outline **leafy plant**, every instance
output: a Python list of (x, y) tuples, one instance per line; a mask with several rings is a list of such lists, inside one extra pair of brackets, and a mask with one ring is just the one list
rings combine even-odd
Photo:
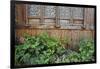
[(66, 49), (63, 45), (66, 43), (68, 43), (68, 40), (62, 39), (64, 40), (60, 40), (60, 39), (56, 37), (53, 37), (49, 36), (46, 32), (44, 33), (43, 33), (39, 35), (35, 36), (25, 35), (25, 42), (23, 44), (17, 45), (15, 47), (15, 64), (18, 65), (29, 65), (33, 64), (31, 65), (40, 64), (44, 64), (59, 63), (63, 63), (78, 62), (90, 61), (94, 61), (93, 52), (94, 54), (94, 44), (93, 40), (81, 40), (79, 44), (79, 51), (76, 51), (78, 52), (68, 49)]
[(93, 40), (88, 40), (84, 39), (80, 41), (79, 46), (79, 52), (74, 51), (70, 51), (70, 52), (66, 59), (64, 60), (67, 62), (81, 62), (90, 61), (94, 61), (94, 56), (93, 58), (94, 54), (93, 56), (94, 52), (94, 44)]
[(94, 50), (94, 44), (93, 40), (83, 40), (81, 41), (80, 42), (80, 48), (79, 49), (81, 61), (91, 61), (89, 60), (93, 61), (94, 59), (93, 60), (94, 56), (93, 58)]
[(65, 53), (65, 48), (62, 46), (61, 45), (60, 39), (52, 37), (51, 37), (46, 33), (45, 33), (35, 36), (26, 35), (25, 38), (25, 43), (21, 45), (16, 46), (15, 51), (15, 61), (16, 65), (19, 65), (24, 64), (22, 65), (27, 64), (27, 65), (30, 64), (42, 64), (55, 63), (56, 58), (60, 56), (64, 51)]

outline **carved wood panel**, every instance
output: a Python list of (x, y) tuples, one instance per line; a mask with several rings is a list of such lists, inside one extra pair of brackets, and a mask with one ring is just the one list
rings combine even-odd
[(80, 7), (76, 8), (78, 7), (72, 7), (73, 17), (73, 19), (83, 19), (83, 8), (78, 8)]
[(40, 16), (40, 5), (28, 5), (27, 10), (28, 16)]
[(44, 16), (48, 18), (55, 18), (56, 14), (56, 12), (55, 8), (56, 10), (55, 6), (45, 6), (44, 12)]
[[(84, 12), (88, 12), (88, 15), (91, 16), (87, 19), (91, 18), (89, 19), (94, 19), (90, 17), (95, 17), (93, 15), (95, 14), (89, 12), (93, 12), (95, 10), (91, 10), (91, 11), (87, 9), (87, 11), (83, 9), (85, 9), (86, 8), (78, 7), (74, 7), (60, 6), (56, 7), (58, 6), (44, 5), (37, 5), (31, 4), (33, 5), (28, 5), (27, 12), (28, 16), (32, 17), (36, 17), (34, 16), (38, 17), (39, 16), (37, 23), (40, 22), (41, 24), (41, 22), (45, 24), (53, 23), (57, 23), (61, 26), (59, 27), (66, 28), (69, 26), (73, 27), (72, 28), (76, 26), (84, 27), (82, 25), (82, 24), (85, 25), (87, 24), (83, 24), (84, 20)], [(31, 23), (28, 24), (32, 24), (33, 22), (33, 25), (35, 21), (33, 20), (32, 19)], [(85, 22), (86, 20), (88, 16), (87, 17), (85, 13), (86, 18), (85, 16)], [(41, 9), (42, 7), (42, 11)]]
[(71, 12), (70, 7), (65, 7), (59, 6), (59, 10), (57, 10), (61, 12), (59, 14), (61, 15), (59, 15), (61, 19), (70, 19), (71, 17)]

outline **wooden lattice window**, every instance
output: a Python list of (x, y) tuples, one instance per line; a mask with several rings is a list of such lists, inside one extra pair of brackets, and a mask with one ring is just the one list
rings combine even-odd
[(66, 27), (71, 23), (70, 19), (71, 21), (71, 8), (69, 7), (65, 7), (59, 6), (59, 10), (58, 8), (59, 14), (59, 20), (58, 18), (59, 22), (59, 23), (62, 29), (68, 28)]
[(38, 26), (40, 24), (41, 20), (41, 15), (40, 11), (41, 13), (40, 6), (41, 5), (35, 5), (31, 4), (33, 5), (27, 5), (27, 14), (28, 24), (30, 24), (32, 26)]
[(72, 14), (73, 18), (73, 22), (76, 27), (76, 24), (79, 29), (81, 27), (82, 28), (84, 24), (84, 8), (77, 7), (79, 8), (73, 7), (72, 12), (73, 10)]
[[(39, 5), (27, 5), (27, 10), (28, 18), (27, 16), (28, 20), (28, 24), (32, 24), (30, 25), (36, 27), (36, 26), (40, 27), (40, 26), (46, 27), (50, 27), (55, 25), (56, 21), (56, 7), (55, 6), (51, 6)], [(43, 26), (43, 25), (44, 25), (45, 26)]]
[(43, 15), (44, 23), (45, 23), (47, 27), (53, 27), (55, 25), (56, 21), (56, 6), (44, 6), (44, 17)]
[(83, 8), (79, 8), (78, 6), (78, 8), (74, 7), (64, 7), (60, 6), (59, 9), (60, 13), (59, 11), (59, 15), (60, 19), (59, 18), (60, 22), (59, 20), (61, 28), (64, 29), (81, 29), (82, 25), (83, 27), (83, 23), (84, 17), (83, 19), (84, 14), (83, 16), (83, 10), (84, 12)]
[(87, 29), (92, 28), (93, 30), (94, 20), (93, 22), (94, 18), (94, 9), (92, 8), (76, 7), (64, 6), (60, 6), (44, 5), (28, 4), (21, 4), (16, 5), (16, 22), (19, 24), (24, 24), (24, 26), (26, 26), (25, 24), (29, 25), (32, 28), (36, 28), (34, 27), (39, 28), (52, 28), (67, 29), (85, 29), (83, 28)]
[(83, 25), (84, 16), (83, 18), (84, 15), (83, 12), (84, 11), (83, 8), (77, 7), (71, 7), (57, 6), (42, 5), (28, 5), (27, 14), (28, 12), (28, 20), (29, 24), (37, 26), (38, 24), (38, 27), (40, 23), (41, 24), (47, 25), (47, 27), (59, 25), (61, 29), (81, 29)]

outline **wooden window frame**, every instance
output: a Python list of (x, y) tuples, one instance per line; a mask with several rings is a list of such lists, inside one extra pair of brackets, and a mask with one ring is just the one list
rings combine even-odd
[[(39, 5), (40, 9), (40, 16), (34, 16), (36, 17), (32, 16), (33, 17), (28, 16), (27, 11), (28, 10), (26, 10), (28, 6), (27, 5), (29, 4), (25, 4), (24, 7), (25, 7), (24, 11), (24, 15), (26, 15), (25, 19), (25, 23), (24, 26), (30, 28), (28, 27), (33, 28), (35, 27), (31, 27), (33, 26), (29, 24), (29, 19), (40, 19), (40, 25), (43, 25), (47, 23), (44, 23), (44, 20), (47, 19), (54, 19), (55, 21), (55, 26), (53, 28), (66, 29), (72, 29), (70, 28), (61, 28), (60, 21), (61, 20), (67, 20), (71, 23), (68, 23), (72, 25), (72, 26), (82, 26), (78, 29), (84, 29), (85, 28), (84, 25), (84, 18), (85, 14), (84, 16), (85, 12), (84, 9), (86, 8), (83, 8), (83, 19), (73, 19), (73, 10), (69, 10), (71, 11), (71, 18), (70, 19), (64, 18), (60, 18), (60, 12), (58, 7), (61, 7), (59, 6), (55, 6), (55, 13), (56, 11), (55, 16), (56, 17), (52, 18), (44, 17), (45, 12), (44, 11), (45, 8), (43, 8), (47, 5)], [(82, 21), (82, 25), (78, 24), (75, 25), (74, 22), (74, 21), (78, 21), (76, 20), (81, 21)], [(39, 27), (42, 28), (44, 27)], [(37, 26), (36, 28), (38, 28)], [(70, 7), (70, 9), (71, 9), (71, 8)], [(49, 28), (49, 27), (48, 26), (48, 28)]]

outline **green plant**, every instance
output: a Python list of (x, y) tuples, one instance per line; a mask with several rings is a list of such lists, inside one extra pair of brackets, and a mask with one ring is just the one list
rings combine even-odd
[(15, 64), (18, 65), (23, 65), (21, 64), (25, 65), (28, 64), (26, 65), (31, 64), (42, 64), (55, 63), (56, 58), (60, 56), (64, 51), (65, 53), (65, 48), (62, 46), (60, 45), (62, 45), (59, 38), (50, 37), (47, 33), (45, 33), (35, 36), (26, 35), (25, 37), (25, 41), (24, 44), (20, 45), (17, 46), (16, 44), (15, 53)]
[(93, 40), (84, 40), (84, 39), (80, 41), (79, 46), (79, 51), (76, 51), (78, 52), (68, 49), (66, 49), (63, 45), (69, 42), (67, 41), (69, 40), (64, 39), (62, 40), (56, 37), (53, 37), (49, 36), (46, 32), (44, 33), (43, 33), (39, 35), (35, 36), (31, 36), (26, 34), (25, 37), (25, 41), (24, 43), (20, 45), (16, 45), (15, 48), (15, 64), (18, 65), (29, 65), (33, 64), (31, 65), (40, 64), (44, 64), (59, 63), (63, 63), (78, 62), (90, 61), (94, 61), (93, 52), (94, 54), (94, 44)]
[(69, 55), (68, 55), (66, 59), (65, 57), (65, 61), (68, 62), (81, 62), (90, 61), (94, 61), (94, 56), (93, 58), (94, 54), (93, 56), (94, 52), (94, 44), (93, 40), (88, 40), (84, 39), (80, 41), (79, 46), (79, 52), (74, 51), (70, 51)]
[(94, 56), (94, 41), (92, 40), (85, 40), (87, 39), (80, 41), (80, 49), (79, 47), (80, 57), (81, 61), (93, 61), (94, 59), (93, 54)]

